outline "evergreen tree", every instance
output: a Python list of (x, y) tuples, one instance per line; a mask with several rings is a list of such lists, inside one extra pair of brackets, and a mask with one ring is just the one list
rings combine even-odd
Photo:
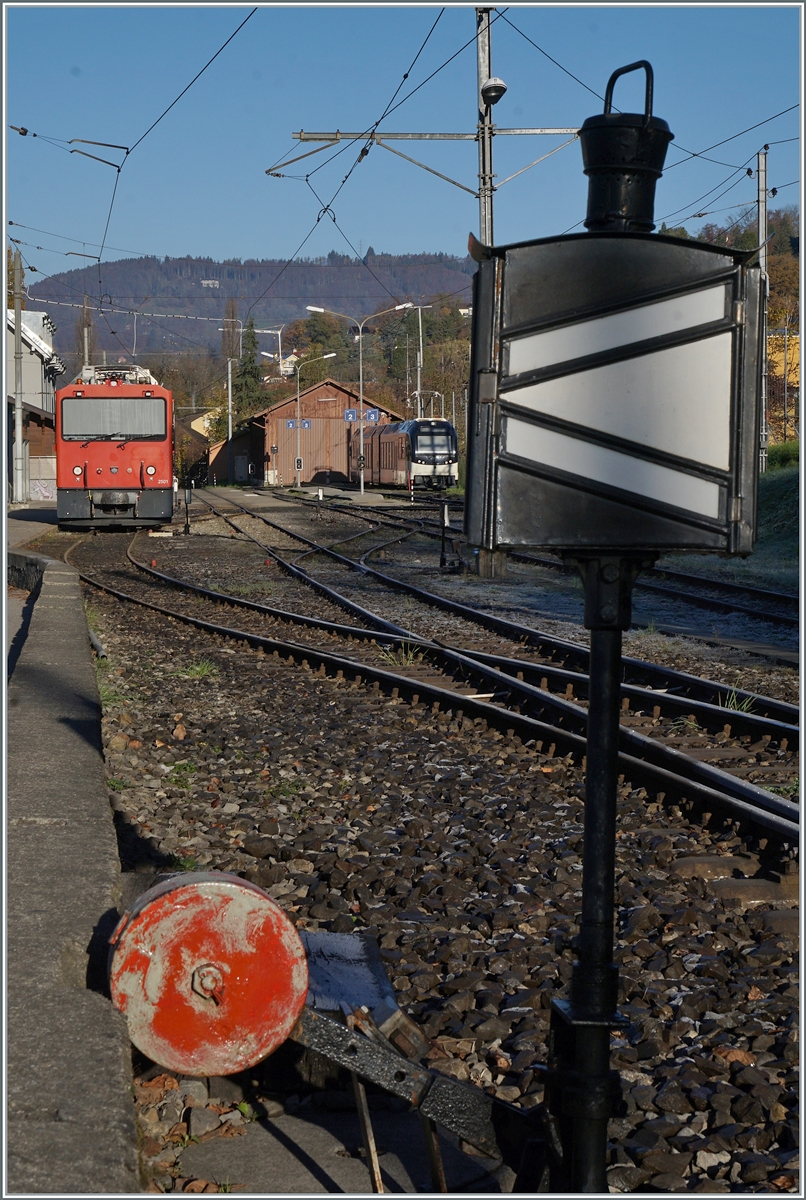
[(258, 348), (258, 341), (253, 318), (251, 315), (243, 332), (243, 351), (237, 369), (236, 377), (233, 381), (233, 405), (239, 423), (265, 406), (265, 397), (261, 387), (261, 370), (257, 360)]

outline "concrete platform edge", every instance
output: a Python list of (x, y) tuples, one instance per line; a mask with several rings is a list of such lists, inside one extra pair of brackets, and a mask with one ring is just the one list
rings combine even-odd
[(29, 590), (40, 586), (26, 638), (7, 690), (7, 1121), (6, 1194), (126, 1194), (141, 1190), (133, 1108), (130, 1046), (125, 1023), (104, 993), (106, 941), (117, 919), (121, 874), (112, 814), (106, 790), (101, 735), (101, 709), (77, 571), (61, 562), (18, 551), (8, 552), (8, 581)]

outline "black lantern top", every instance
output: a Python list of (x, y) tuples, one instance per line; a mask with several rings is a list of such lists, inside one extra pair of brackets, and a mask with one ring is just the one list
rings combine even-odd
[[(588, 204), (585, 226), (591, 231), (651, 232), (654, 228), (654, 196), (656, 183), (661, 174), (668, 145), (674, 136), (665, 121), (652, 115), (653, 71), (649, 62), (642, 60), (614, 71), (606, 87), (604, 112), (586, 119), (579, 132), (582, 149), (585, 174), (589, 177)], [(645, 113), (613, 113), (612, 97), (615, 81), (619, 76), (643, 68), (646, 73)]]

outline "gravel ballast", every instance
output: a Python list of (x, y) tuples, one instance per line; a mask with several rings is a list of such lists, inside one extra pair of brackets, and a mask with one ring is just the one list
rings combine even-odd
[[(579, 767), (489, 730), (306, 671), (88, 591), (92, 620), (109, 657), (99, 661), (108, 777), (123, 865), (133, 891), (160, 868), (232, 870), (264, 886), (300, 928), (374, 932), (400, 1003), (433, 1041), (429, 1065), (530, 1108), (542, 1099), (533, 1064), (544, 1059), (550, 1000), (569, 983), (580, 897), (583, 777)], [(624, 786), (620, 798), (616, 884), (619, 906), (616, 955), (622, 975), (622, 1012), (631, 1022), (624, 1036), (613, 1039), (613, 1065), (622, 1071), (622, 1100), (611, 1124), (608, 1168), (611, 1190), (785, 1191), (797, 1188), (797, 892), (786, 875), (777, 881), (757, 877), (759, 861), (730, 827), (702, 830)], [(138, 1103), (146, 1153), (165, 1191), (181, 1176), (181, 1128), (195, 1104), (177, 1103), (164, 1115), (171, 1087), (148, 1089), (139, 1085)]]

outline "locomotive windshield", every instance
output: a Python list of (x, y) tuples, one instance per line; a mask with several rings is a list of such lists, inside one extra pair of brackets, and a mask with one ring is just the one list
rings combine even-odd
[(414, 450), (415, 455), (450, 455), (452, 451), (452, 441), (449, 430), (431, 429), (425, 429), (417, 432)]
[(163, 397), (129, 397), (117, 395), (105, 397), (65, 397), (62, 402), (61, 421), (63, 438), (67, 440), (158, 440), (166, 438), (166, 403)]

